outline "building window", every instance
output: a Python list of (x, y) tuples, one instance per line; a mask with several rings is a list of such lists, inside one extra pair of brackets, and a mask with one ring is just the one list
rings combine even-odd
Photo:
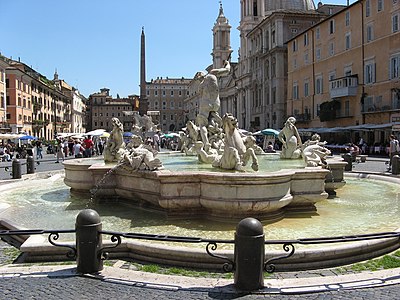
[(377, 8), (378, 12), (382, 11), (383, 9), (383, 0), (379, 0), (377, 1), (378, 3), (378, 7)]
[(329, 45), (329, 55), (332, 56), (334, 55), (334, 42), (330, 42)]
[(299, 90), (298, 83), (296, 82), (294, 82), (293, 87), (293, 100), (295, 100), (299, 99)]
[(334, 20), (330, 20), (329, 25), (329, 33), (332, 34), (335, 32), (335, 24)]
[(369, 42), (373, 40), (373, 26), (374, 25), (370, 24), (368, 25), (367, 26), (367, 42)]
[(394, 33), (399, 31), (399, 14), (397, 14), (392, 16), (392, 32)]
[(345, 24), (346, 26), (350, 26), (350, 11), (346, 11), (345, 18)]
[(319, 38), (320, 40), (320, 27), (317, 27), (315, 33), (317, 41)]
[(170, 92), (171, 97), (175, 96), (174, 95), (174, 91), (172, 89)]
[(293, 52), (296, 52), (297, 50), (297, 40), (294, 40), (292, 45), (293, 47), (292, 48)]
[(345, 38), (345, 49), (347, 50), (351, 48), (351, 33), (346, 33)]
[(350, 116), (350, 101), (348, 100), (345, 101), (345, 105), (344, 112), (345, 116)]
[(366, 84), (370, 84), (375, 82), (375, 63), (367, 63), (365, 66), (365, 82)]
[(322, 94), (323, 92), (323, 80), (322, 76), (318, 76), (317, 78), (316, 76), (316, 80), (315, 93), (318, 94)]
[(309, 83), (307, 80), (304, 84), (304, 97), (308, 97), (309, 95)]
[(371, 9), (370, 4), (370, 0), (366, 0), (365, 6), (366, 12), (366, 17), (369, 17), (370, 15), (370, 11)]
[(154, 92), (155, 97), (156, 96), (158, 95), (158, 91), (156, 89)]
[(307, 64), (309, 63), (309, 54), (306, 52), (304, 55), (304, 63)]
[(395, 79), (400, 77), (400, 54), (390, 58), (390, 79)]
[(308, 46), (309, 42), (308, 35), (308, 33), (305, 33), (304, 36), (304, 46)]
[(316, 60), (320, 60), (321, 58), (321, 50), (322, 49), (318, 48), (316, 50)]

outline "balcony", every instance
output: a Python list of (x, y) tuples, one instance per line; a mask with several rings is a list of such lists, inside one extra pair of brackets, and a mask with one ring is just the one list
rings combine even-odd
[(356, 96), (357, 94), (358, 82), (358, 75), (350, 75), (352, 76), (348, 76), (336, 79), (330, 81), (330, 95), (332, 99), (337, 98), (351, 96)]
[(294, 116), (296, 120), (296, 122), (307, 122), (311, 120), (311, 115), (309, 113), (305, 113), (303, 114), (295, 114)]
[(40, 127), (46, 126), (50, 123), (49, 122), (48, 120), (37, 119), (39, 120), (33, 120), (32, 122), (32, 126), (35, 127), (42, 128)]

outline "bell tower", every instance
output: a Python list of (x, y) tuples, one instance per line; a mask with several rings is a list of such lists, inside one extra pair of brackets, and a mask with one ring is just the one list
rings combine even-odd
[(224, 15), (223, 9), (221, 1), (220, 2), (219, 14), (213, 28), (213, 49), (211, 54), (213, 58), (213, 68), (219, 68), (223, 67), (225, 60), (230, 60), (230, 56), (233, 51), (231, 48), (230, 39), (230, 31), (231, 27), (228, 20)]

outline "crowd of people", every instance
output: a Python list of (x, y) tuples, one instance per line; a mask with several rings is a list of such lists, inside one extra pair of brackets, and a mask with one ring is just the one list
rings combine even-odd
[(88, 136), (81, 139), (65, 138), (57, 137), (54, 141), (48, 142), (40, 140), (34, 140), (22, 143), (17, 143), (11, 140), (4, 141), (0, 141), (0, 161), (12, 161), (13, 158), (22, 159), (32, 155), (38, 160), (43, 159), (44, 151), (48, 154), (54, 154), (57, 163), (70, 156), (74, 156), (76, 158), (91, 157), (95, 155), (102, 155), (103, 153), (105, 142), (103, 138)]
[(104, 141), (102, 138), (98, 137), (93, 138), (92, 136), (88, 135), (82, 139), (64, 138), (57, 138), (54, 143), (54, 149), (53, 151), (56, 157), (56, 162), (57, 164), (60, 160), (64, 161), (65, 158), (69, 156), (73, 156), (76, 158), (88, 158), (97, 155), (102, 155), (104, 148)]
[[(85, 158), (99, 155), (103, 155), (106, 140), (97, 136), (86, 136), (80, 139), (68, 137), (66, 138), (59, 137), (51, 142), (47, 142), (40, 140), (35, 140), (28, 142), (20, 143), (10, 140), (4, 141), (0, 141), (0, 161), (10, 161), (14, 158), (20, 159), (29, 156), (34, 156), (38, 160), (43, 159), (44, 150), (48, 154), (54, 154), (56, 159), (56, 163), (61, 161), (70, 156), (77, 158)], [(391, 166), (393, 155), (400, 155), (400, 150), (399, 141), (394, 134), (390, 135), (388, 143), (382, 145), (378, 144), (368, 145), (362, 138), (356, 143), (350, 143), (346, 144), (346, 151), (355, 156), (362, 154), (377, 155), (386, 155), (390, 157), (389, 169)], [(166, 138), (158, 132), (151, 137), (144, 138), (144, 143), (148, 144), (158, 151), (161, 151), (161, 148), (172, 150), (179, 150), (180, 139), (177, 135), (172, 138)], [(269, 143), (264, 152), (277, 152), (279, 142), (278, 140), (273, 143)], [(334, 144), (328, 143), (328, 147), (334, 146)], [(262, 140), (258, 141), (262, 146)]]

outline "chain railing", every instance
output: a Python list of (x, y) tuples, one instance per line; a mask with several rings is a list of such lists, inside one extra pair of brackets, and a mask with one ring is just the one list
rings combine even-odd
[[(363, 241), (396, 238), (400, 240), (400, 232), (388, 232), (356, 235), (286, 240), (265, 240), (262, 224), (258, 220), (251, 218), (242, 219), (237, 226), (234, 240), (214, 239), (206, 239), (195, 237), (176, 236), (156, 234), (126, 233), (102, 230), (100, 218), (95, 210), (85, 209), (78, 214), (75, 229), (65, 230), (0, 230), (0, 237), (7, 236), (27, 236), (48, 234), (49, 243), (57, 247), (64, 247), (70, 249), (65, 255), (70, 259), (77, 259), (77, 273), (93, 273), (101, 271), (103, 267), (102, 262), (109, 258), (109, 251), (121, 245), (123, 238), (127, 239), (195, 244), (206, 243), (205, 251), (209, 256), (224, 261), (221, 268), (226, 272), (235, 272), (235, 284), (244, 289), (256, 289), (263, 286), (263, 271), (271, 273), (276, 270), (276, 262), (285, 260), (293, 256), (296, 251), (295, 245), (311, 245), (356, 242)], [(215, 253), (219, 244), (234, 244), (233, 260), (228, 257)], [(265, 260), (265, 245), (282, 245), (283, 252), (276, 256)], [(61, 234), (76, 233), (75, 246), (58, 243)], [(110, 236), (111, 246), (103, 246), (102, 236)]]

